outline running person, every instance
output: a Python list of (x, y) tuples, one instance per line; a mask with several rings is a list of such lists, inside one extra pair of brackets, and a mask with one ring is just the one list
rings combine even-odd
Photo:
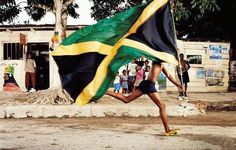
[(156, 61), (154, 61), (153, 64), (152, 68), (148, 76), (147, 80), (143, 80), (140, 84), (131, 94), (127, 96), (109, 91), (106, 94), (116, 98), (125, 103), (128, 103), (136, 99), (142, 95), (145, 94), (147, 94), (150, 98), (159, 108), (160, 116), (165, 129), (165, 132), (167, 136), (171, 136), (177, 134), (177, 131), (170, 128), (168, 124), (167, 114), (166, 113), (166, 109), (165, 105), (161, 99), (155, 87), (155, 83), (158, 79), (158, 77), (161, 72), (162, 71), (170, 81), (174, 84), (179, 88), (182, 89), (182, 88), (181, 84), (176, 81), (173, 77), (174, 76), (170, 75), (163, 65), (160, 63), (163, 61), (158, 60)]

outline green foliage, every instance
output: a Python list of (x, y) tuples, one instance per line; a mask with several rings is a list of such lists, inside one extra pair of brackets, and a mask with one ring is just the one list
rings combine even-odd
[[(46, 15), (46, 12), (53, 12), (54, 6), (54, 1), (52, 0), (27, 0), (28, 5), (25, 9), (27, 13), (34, 21), (38, 21)], [(74, 18), (78, 18), (79, 16), (79, 15), (76, 11), (76, 10), (79, 6), (75, 3), (71, 3), (71, 4), (67, 6), (67, 12), (70, 16)], [(66, 4), (67, 1), (65, 0), (63, 0), (63, 4)]]
[[(170, 0), (173, 9), (174, 19), (176, 24), (176, 28), (179, 34), (177, 35), (182, 36), (191, 32), (192, 33), (190, 34), (195, 33), (191, 31), (196, 23), (210, 14), (219, 10), (220, 10), (218, 5), (217, 4), (217, 0)], [(94, 19), (99, 20), (113, 15), (116, 13), (124, 10), (135, 5), (141, 4), (145, 0), (127, 0), (130, 5), (126, 5), (126, 7), (125, 7), (121, 4), (125, 2), (125, 0), (90, 0), (90, 1), (94, 2), (94, 6), (92, 8), (92, 12), (91, 14)]]
[(78, 8), (80, 7), (75, 3), (70, 4), (67, 8), (68, 13), (71, 17), (75, 18), (79, 18), (79, 14), (76, 12), (77, 7)]
[[(53, 10), (54, 3), (53, 0), (27, 0), (27, 4), (29, 4), (25, 7), (24, 8), (26, 12), (34, 21), (38, 21), (41, 20), (46, 14), (48, 9), (49, 10)], [(46, 9), (47, 7), (47, 11)]]
[(0, 23), (3, 24), (3, 22), (9, 21), (10, 22), (14, 20), (14, 18), (18, 17), (18, 13), (19, 14), (21, 10), (20, 11), (19, 5), (16, 4), (14, 0), (1, 0), (0, 3)]
[(46, 10), (44, 10), (44, 9), (32, 6), (27, 6), (24, 8), (26, 12), (34, 21), (38, 21), (42, 19), (46, 14)]
[(89, 0), (92, 1), (94, 4), (91, 9), (92, 9), (92, 11), (91, 16), (96, 20), (98, 20), (106, 18), (114, 15), (115, 14), (125, 10), (130, 7), (134, 6), (135, 5), (141, 4), (143, 0), (128, 0), (128, 1), (130, 5), (124, 5), (125, 0)]
[(178, 32), (178, 37), (182, 37), (182, 36), (187, 34), (190, 36), (195, 36), (195, 35), (202, 26), (201, 25), (199, 26), (198, 22), (200, 22), (212, 14), (220, 10), (220, 9), (217, 3), (217, 0), (176, 0), (171, 2), (174, 13), (174, 19), (176, 24), (176, 28)]
[[(217, 10), (219, 10), (216, 0), (171, 0), (172, 7), (174, 12), (175, 20), (176, 21), (186, 20), (190, 18), (201, 19), (205, 14), (213, 12)], [(99, 20), (113, 15), (116, 13), (133, 6), (133, 5), (137, 5), (142, 3), (146, 1), (142, 0), (128, 0), (129, 5), (124, 6), (125, 0), (90, 0), (95, 4), (92, 8), (92, 17), (93, 17), (97, 20)], [(195, 15), (193, 17), (192, 13), (193, 14)]]
[(175, 21), (185, 20), (189, 18), (191, 14), (190, 9), (186, 8), (184, 4), (181, 0), (177, 1), (174, 3), (173, 1), (172, 4), (171, 2), (174, 13), (174, 17)]
[[(20, 8), (19, 4), (16, 4), (15, 0), (1, 0), (0, 3), (0, 23), (7, 22), (5, 21), (11, 22), (18, 16), (22, 9), (24, 9), (27, 13), (34, 21), (38, 21), (43, 18), (46, 14), (48, 12), (53, 12), (54, 10), (54, 1), (52, 0), (28, 0), (26, 1), (28, 5), (26, 7), (22, 8)], [(74, 18), (78, 18), (79, 16), (79, 15), (76, 11), (76, 10), (79, 6), (75, 3), (74, 2), (70, 4), (69, 4), (65, 10), (66, 10), (68, 14)], [(67, 2), (68, 2), (67, 0), (63, 0), (64, 7)]]
[(219, 6), (217, 5), (217, 1), (215, 0), (179, 0), (172, 0), (171, 2), (173, 10), (174, 10), (175, 21), (188, 20), (186, 19), (193, 18), (197, 20), (200, 19), (205, 15), (208, 13), (214, 12), (218, 10), (219, 10)]
[(39, 5), (39, 4), (43, 6), (45, 6), (52, 10), (54, 5), (54, 1), (52, 0), (27, 0), (28, 5), (30, 6)]

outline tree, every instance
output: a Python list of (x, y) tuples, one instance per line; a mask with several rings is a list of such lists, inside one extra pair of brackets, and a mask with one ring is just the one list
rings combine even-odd
[(74, 4), (74, 0), (27, 0), (28, 5), (25, 9), (27, 13), (33, 20), (37, 21), (44, 17), (46, 14), (46, 12), (52, 12), (55, 16), (55, 31), (58, 31), (60, 34), (62, 39), (66, 37), (66, 31), (67, 19), (68, 15), (69, 15), (74, 18), (78, 18), (79, 16), (80, 15), (76, 12), (76, 8), (80, 7), (75, 3)]
[(92, 9), (92, 11), (91, 16), (96, 20), (98, 20), (106, 18), (114, 15), (115, 14), (125, 10), (135, 5), (141, 4), (144, 1), (142, 0), (131, 0), (133, 1), (127, 0), (129, 1), (125, 0), (89, 0), (92, 1), (94, 4), (91, 9)]
[[(196, 32), (192, 29), (198, 30), (194, 28), (197, 21), (198, 22), (206, 16), (213, 12), (219, 10), (219, 7), (216, 0), (171, 0), (171, 4), (173, 8), (174, 19), (176, 24), (176, 28), (178, 32), (178, 36), (180, 37), (187, 34), (192, 34)], [(117, 13), (135, 5), (141, 4), (142, 3), (147, 1), (149, 0), (115, 0), (117, 1), (111, 0), (90, 0), (95, 4), (92, 8), (92, 14), (91, 12), (92, 17), (98, 20), (111, 16)]]
[(206, 18), (213, 17), (212, 14), (213, 14), (220, 10), (220, 8), (217, 3), (217, 0), (190, 0), (192, 1), (186, 0), (176, 0), (171, 2), (174, 14), (174, 19), (176, 24), (177, 33), (178, 37), (182, 37), (182, 36), (187, 34), (189, 38), (194, 37), (201, 35), (201, 31), (204, 26), (208, 27), (211, 22), (205, 20)]
[(1, 0), (0, 3), (0, 23), (3, 24), (3, 23), (8, 21), (9, 22), (13, 21), (15, 17), (16, 18), (17, 17), (21, 10), (19, 7), (19, 5), (14, 2), (16, 1), (10, 0)]
[(19, 4), (16, 4), (15, 0), (1, 0), (0, 5), (0, 23), (6, 22), (6, 21), (10, 22), (14, 20), (19, 14), (22, 10), (23, 9), (27, 12), (27, 13), (34, 21), (38, 21), (43, 18), (46, 14), (48, 12), (52, 12), (55, 16), (55, 31), (58, 31), (60, 34), (62, 39), (66, 37), (66, 29), (67, 19), (68, 15), (69, 15), (74, 18), (78, 18), (80, 16), (79, 15), (76, 11), (76, 10), (79, 6), (75, 3), (74, 4), (74, 0), (29, 0), (23, 1), (21, 2), (27, 3), (27, 7), (22, 8), (21, 9)]
[[(52, 12), (55, 16), (55, 26), (54, 30), (58, 33), (61, 40), (65, 38), (66, 36), (66, 31), (67, 19), (68, 15), (72, 16), (74, 18), (78, 18), (79, 16), (80, 15), (76, 12), (76, 8), (80, 7), (75, 3), (74, 4), (74, 0), (30, 0), (22, 1), (28, 4), (27, 5), (27, 6), (21, 9), (19, 4), (16, 4), (15, 0), (1, 0), (0, 6), (1, 14), (0, 12), (0, 17), (2, 18), (0, 23), (7, 21), (11, 21), (16, 17), (17, 17), (21, 10), (24, 9), (27, 13), (33, 20), (38, 21), (46, 15), (46, 12)], [(60, 80), (57, 67), (54, 60), (50, 56), (50, 64), (51, 68), (50, 71), (52, 76), (53, 74), (53, 82), (50, 84), (51, 90), (45, 91), (45, 94), (41, 94), (42, 96), (37, 95), (32, 99), (36, 99), (40, 101), (50, 100), (51, 101), (67, 101), (68, 103), (68, 94), (65, 93), (60, 86)]]
[[(76, 12), (76, 8), (80, 7), (75, 3), (74, 4), (74, 0), (27, 0), (28, 5), (24, 8), (29, 16), (34, 20), (37, 21), (44, 17), (46, 14), (46, 12), (52, 12), (55, 16), (55, 26), (54, 30), (59, 33), (58, 34), (58, 35), (61, 41), (62, 40), (66, 37), (66, 30), (68, 14), (74, 18), (78, 18), (79, 14)], [(58, 69), (52, 57), (50, 57), (50, 62), (51, 70), (50, 68), (51, 73), (49, 74), (53, 75), (53, 81), (50, 85), (51, 88), (56, 88), (60, 87), (60, 80), (58, 72)], [(58, 90), (61, 91), (63, 90)]]
[(217, 5), (219, 6), (220, 10), (214, 12), (204, 16), (202, 19), (195, 23), (195, 25), (191, 28), (195, 28), (195, 32), (197, 28), (198, 32), (191, 36), (193, 38), (199, 38), (197, 37), (204, 38), (205, 38), (217, 40), (223, 41), (222, 40), (234, 42), (236, 41), (236, 27), (235, 29), (236, 23), (233, 18), (235, 18), (236, 10), (236, 1), (227, 0), (221, 1), (223, 0), (217, 0)]

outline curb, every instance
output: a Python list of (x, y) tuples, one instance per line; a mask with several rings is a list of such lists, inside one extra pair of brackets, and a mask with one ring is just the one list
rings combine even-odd
[[(9, 106), (4, 106), (0, 107), (0, 118), (15, 118), (19, 119), (24, 118), (70, 118), (93, 117), (123, 117), (121, 116), (128, 117), (159, 117), (159, 109), (155, 106), (149, 105), (151, 106), (129, 105), (124, 105), (126, 104), (120, 105), (90, 104), (80, 107), (74, 104), (75, 105), (31, 105)], [(168, 115), (169, 116), (179, 116), (184, 117), (196, 115), (203, 115), (194, 105), (189, 105), (187, 106), (175, 106), (177, 105), (167, 106), (166, 110)]]

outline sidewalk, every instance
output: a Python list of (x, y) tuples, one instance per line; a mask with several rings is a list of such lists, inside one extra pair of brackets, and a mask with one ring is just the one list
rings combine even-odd
[[(96, 103), (91, 103), (84, 106), (80, 107), (74, 104), (72, 105), (59, 105), (23, 104), (20, 103), (12, 105), (4, 105), (4, 100), (12, 101), (12, 102), (16, 101), (11, 94), (0, 93), (2, 98), (0, 98), (0, 118), (25, 118), (29, 117), (38, 118), (52, 118), (85, 117), (104, 117), (108, 116), (119, 117), (123, 116), (132, 117), (155, 117), (159, 116), (159, 110), (157, 106), (151, 101), (147, 95), (145, 95), (134, 101), (128, 104), (125, 104), (117, 100), (105, 95)], [(228, 107), (232, 110), (236, 110), (236, 92), (232, 93), (189, 93), (189, 102), (177, 100), (177, 93), (160, 93), (161, 98), (165, 102), (168, 116), (181, 116), (185, 117), (193, 115), (205, 115), (205, 109), (212, 108), (219, 107), (219, 108)]]

